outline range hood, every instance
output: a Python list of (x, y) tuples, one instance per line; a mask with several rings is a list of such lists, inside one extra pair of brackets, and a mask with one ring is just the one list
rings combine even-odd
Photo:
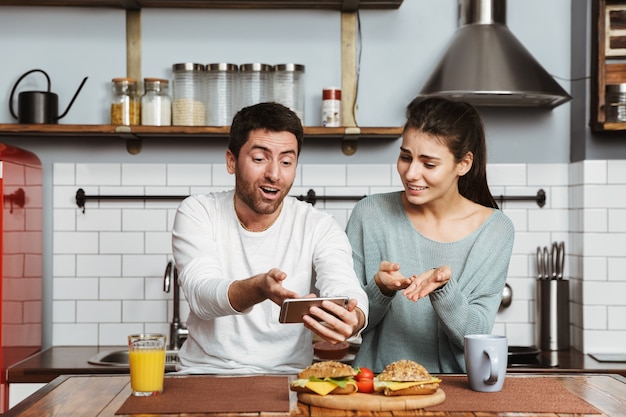
[(420, 96), (437, 95), (460, 101), (466, 101), (478, 106), (503, 107), (534, 107), (553, 108), (572, 99), (571, 96), (556, 82), (509, 30), (506, 24), (506, 0), (459, 0), (459, 27), (445, 54), (420, 92)]

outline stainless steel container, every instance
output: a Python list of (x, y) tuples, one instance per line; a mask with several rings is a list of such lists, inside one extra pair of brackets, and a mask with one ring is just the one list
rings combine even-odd
[(541, 279), (537, 281), (536, 302), (536, 320), (535, 325), (537, 345), (540, 349), (550, 351), (570, 349), (569, 281), (561, 279)]

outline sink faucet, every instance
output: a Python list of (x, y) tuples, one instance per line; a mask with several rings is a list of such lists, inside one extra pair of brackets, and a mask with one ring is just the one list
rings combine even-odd
[(170, 327), (169, 350), (178, 350), (179, 348), (186, 339), (188, 335), (188, 330), (185, 324), (181, 323), (180, 318), (180, 304), (179, 295), (178, 274), (177, 270), (172, 261), (167, 264), (164, 276), (164, 291), (168, 293), (170, 292), (170, 287), (173, 286), (173, 315)]

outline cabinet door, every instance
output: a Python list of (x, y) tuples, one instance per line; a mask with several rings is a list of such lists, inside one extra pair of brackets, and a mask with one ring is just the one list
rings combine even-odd
[(592, 4), (592, 36), (590, 110), (590, 127), (595, 131), (626, 130), (626, 122), (618, 122), (611, 120), (607, 120), (607, 110), (613, 100), (607, 100), (607, 86), (626, 83), (626, 39), (626, 1), (596, 0)]

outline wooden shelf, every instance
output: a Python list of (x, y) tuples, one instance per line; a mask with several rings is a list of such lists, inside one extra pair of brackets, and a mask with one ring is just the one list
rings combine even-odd
[[(178, 136), (200, 138), (211, 138), (228, 137), (230, 130), (229, 126), (139, 126), (92, 125), (58, 124), (0, 124), (0, 136), (22, 136), (39, 137), (62, 136), (66, 137), (85, 136), (99, 136), (120, 137), (124, 139), (130, 136), (141, 138)], [(332, 127), (309, 126), (304, 128), (305, 136), (336, 139), (346, 137), (359, 138), (397, 139), (402, 133), (402, 127)]]
[(398, 9), (404, 0), (0, 0), (0, 6), (54, 6), (77, 7), (108, 7), (128, 9), (155, 8), (201, 8), (224, 9), (323, 9), (343, 11), (355, 11), (359, 9)]
[(615, 132), (622, 131), (626, 131), (626, 122), (604, 122), (600, 123), (600, 122), (592, 126), (591, 124), (591, 126), (594, 131)]
[[(148, 140), (156, 138), (173, 137), (179, 139), (227, 139), (230, 131), (230, 126), (132, 126), (98, 125), (46, 124), (0, 124), (0, 137), (13, 136), (42, 138), (47, 137), (74, 137), (78, 138), (95, 137), (107, 137), (126, 140), (128, 151), (133, 154), (140, 153), (142, 140)], [(317, 126), (304, 127), (305, 137), (340, 140), (342, 141), (342, 149), (345, 154), (350, 155), (356, 152), (357, 141), (365, 140), (395, 140), (402, 135), (402, 127), (341, 127), (333, 128)]]

